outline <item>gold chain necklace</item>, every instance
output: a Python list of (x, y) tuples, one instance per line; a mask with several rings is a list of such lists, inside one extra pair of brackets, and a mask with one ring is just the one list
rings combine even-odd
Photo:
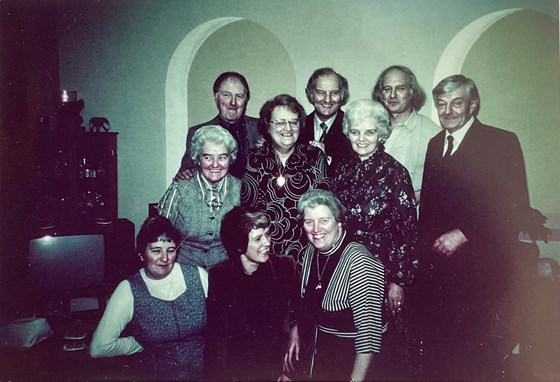
[(327, 256), (327, 259), (325, 263), (321, 272), (319, 272), (320, 267), (319, 266), (319, 262), (320, 254), (317, 250), (317, 268), (318, 284), (315, 289), (317, 290), (322, 289), (322, 284), (321, 282), (322, 278), (327, 266), (330, 259), (333, 255), (334, 254)]

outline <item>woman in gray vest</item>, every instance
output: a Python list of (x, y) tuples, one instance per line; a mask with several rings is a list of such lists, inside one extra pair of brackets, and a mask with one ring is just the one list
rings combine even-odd
[(229, 173), (230, 165), (236, 160), (238, 149), (237, 142), (227, 130), (219, 126), (209, 125), (198, 129), (193, 137), (191, 147), (191, 156), (194, 162), (199, 166), (192, 179), (178, 179), (171, 184), (160, 201), (158, 208), (160, 215), (164, 216), (169, 219), (182, 235), (178, 262), (202, 267), (208, 269), (227, 259), (226, 251), (220, 239), (220, 223), (223, 216), (235, 206), (240, 204), (240, 181)]
[(205, 270), (185, 264), (176, 264), (177, 256), (177, 245), (180, 241), (180, 234), (165, 217), (157, 216), (148, 218), (143, 224), (137, 237), (137, 251), (144, 265), (141, 270), (120, 283), (112, 294), (102, 318), (92, 338), (89, 351), (93, 358), (133, 355), (130, 359), (130, 371), (136, 379), (157, 380), (194, 380), (199, 381), (204, 378), (203, 363), (204, 341), (203, 331), (206, 325), (205, 299), (208, 287), (208, 277)]

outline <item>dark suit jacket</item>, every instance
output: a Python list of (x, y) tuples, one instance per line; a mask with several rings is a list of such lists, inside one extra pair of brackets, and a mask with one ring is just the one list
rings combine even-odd
[[(336, 168), (343, 158), (350, 156), (353, 152), (349, 139), (343, 134), (342, 127), (342, 123), (344, 116), (344, 112), (340, 109), (335, 119), (324, 140), (327, 158), (331, 156), (332, 160), (328, 167), (327, 172), (329, 176), (333, 175)], [(300, 142), (308, 142), (314, 140), (314, 124), (315, 112), (313, 112), (306, 117), (305, 127), (300, 138)]]
[[(246, 153), (238, 152), (237, 160), (232, 167), (242, 169), (244, 170), (248, 156), (248, 150), (254, 148), (257, 142), (261, 137), (257, 127), (259, 119), (247, 116), (244, 116), (246, 130), (247, 130), (245, 149)], [(206, 122), (189, 128), (188, 131), (186, 141), (186, 149), (181, 161), (181, 166), (179, 172), (188, 169), (198, 168), (191, 158), (190, 154), (192, 139), (196, 131), (202, 127), (210, 125), (216, 125), (220, 126), (220, 120), (218, 115), (211, 120)], [(242, 175), (243, 174), (233, 173), (237, 171), (230, 169), (231, 174), (241, 179)]]
[[(442, 159), (445, 131), (438, 133), (429, 143), (425, 162), (419, 218), (419, 250), (423, 266), (437, 290), (433, 290), (429, 298), (442, 299), (442, 306), (449, 304), (477, 309), (484, 303), (493, 303), (495, 295), (504, 289), (508, 275), (508, 257), (520, 231), (519, 211), (530, 207), (529, 203), (524, 161), (519, 141), (514, 133), (488, 126), (475, 120), (456, 152), (447, 160)], [(449, 257), (432, 253), (431, 248), (436, 238), (453, 229), (460, 229), (469, 240), (457, 252)], [(467, 317), (463, 315), (463, 320), (468, 321)]]

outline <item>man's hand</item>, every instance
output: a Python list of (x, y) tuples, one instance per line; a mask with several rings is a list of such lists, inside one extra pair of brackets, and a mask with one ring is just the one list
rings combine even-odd
[(258, 148), (259, 148), (263, 146), (265, 142), (265, 138), (260, 138), (260, 140), (259, 138), (255, 144), (255, 147)]
[(404, 303), (404, 293), (403, 288), (396, 284), (391, 282), (388, 289), (388, 300), (390, 311), (394, 317), (398, 311), (399, 313)]
[(468, 240), (461, 230), (455, 229), (442, 235), (436, 239), (432, 247), (432, 249), (435, 253), (442, 254), (449, 256), (453, 255), (456, 251), (458, 251)]
[(190, 169), (185, 169), (187, 170), (180, 171), (177, 173), (173, 179), (173, 181), (182, 180), (187, 180), (191, 179), (194, 175), (194, 172)]
[(322, 150), (325, 155), (326, 155), (325, 146), (326, 145), (322, 142), (317, 141), (313, 140), (309, 142), (310, 145), (318, 148)]

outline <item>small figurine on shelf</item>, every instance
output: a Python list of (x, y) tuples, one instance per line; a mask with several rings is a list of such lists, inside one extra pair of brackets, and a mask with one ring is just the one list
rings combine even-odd
[(89, 121), (89, 131), (92, 132), (101, 132), (101, 128), (102, 129), (106, 132), (110, 130), (110, 124), (108, 119), (104, 117), (92, 117)]

